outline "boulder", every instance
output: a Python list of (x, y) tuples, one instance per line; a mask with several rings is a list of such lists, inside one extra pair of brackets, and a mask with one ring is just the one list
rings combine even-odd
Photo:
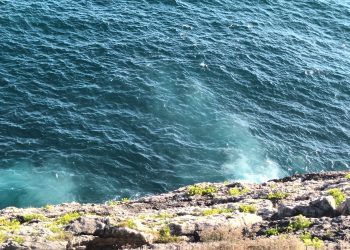
[(80, 217), (80, 218), (76, 220), (69, 225), (68, 225), (66, 229), (72, 232), (77, 235), (83, 235), (81, 234), (88, 235), (101, 235), (106, 227), (106, 226), (110, 224), (108, 220), (103, 218), (85, 217)]

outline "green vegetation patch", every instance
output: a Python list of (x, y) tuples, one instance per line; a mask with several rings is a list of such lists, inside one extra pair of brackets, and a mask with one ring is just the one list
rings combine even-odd
[(8, 239), (7, 235), (2, 232), (0, 232), (0, 244), (4, 242)]
[(25, 241), (24, 237), (20, 236), (14, 236), (13, 241), (21, 245), (21, 243), (22, 245)]
[(68, 224), (72, 221), (77, 219), (81, 217), (81, 213), (77, 212), (70, 212), (72, 213), (68, 213), (61, 216), (57, 218), (54, 222), (54, 224), (59, 225), (64, 225)]
[(198, 185), (192, 185), (187, 188), (187, 193), (189, 196), (200, 195), (212, 195), (218, 191), (218, 190), (215, 186), (211, 185), (205, 187)]
[(26, 214), (22, 216), (24, 221), (25, 222), (29, 222), (34, 220), (38, 220), (43, 221), (47, 220), (47, 217), (41, 214)]
[(68, 241), (72, 239), (73, 237), (74, 236), (70, 233), (66, 232), (62, 230), (62, 231), (56, 233), (47, 237), (47, 240), (52, 241)]
[(128, 219), (124, 220), (117, 224), (118, 227), (127, 227), (133, 229), (137, 229), (137, 225), (136, 222), (132, 219)]
[(288, 228), (287, 226), (287, 231), (293, 231), (302, 230), (308, 228), (312, 225), (312, 223), (309, 219), (302, 215), (298, 215), (294, 221), (290, 222)]
[(230, 194), (228, 195), (234, 196), (238, 196), (246, 194), (247, 193), (251, 191), (247, 188), (240, 189), (236, 187), (229, 189), (228, 193)]
[(346, 179), (350, 179), (350, 173), (349, 173), (344, 176)]
[(55, 207), (52, 205), (48, 204), (44, 206), (43, 205), (43, 209), (47, 211), (49, 211), (53, 209)]
[(273, 236), (278, 235), (284, 230), (280, 228), (277, 227), (277, 226), (274, 228), (270, 228), (266, 230), (265, 230), (264, 234), (268, 236)]
[(0, 231), (6, 231), (6, 232), (10, 231), (14, 231), (19, 230), (20, 226), (20, 222), (17, 220), (11, 220), (1, 217), (0, 218)]
[(330, 189), (326, 192), (330, 195), (333, 196), (333, 197), (335, 200), (337, 206), (341, 204), (344, 200), (345, 202), (346, 197), (344, 193), (338, 188), (332, 188), (334, 189)]
[(202, 215), (205, 216), (209, 216), (219, 214), (228, 213), (232, 213), (233, 211), (233, 209), (227, 208), (214, 208), (212, 209), (207, 209), (203, 211), (202, 210)]
[(239, 210), (240, 212), (249, 213), (256, 213), (257, 209), (258, 208), (254, 205), (248, 204), (243, 204), (239, 206)]
[(268, 194), (266, 198), (270, 200), (279, 200), (287, 198), (289, 194), (288, 193), (278, 192), (272, 192)]
[(305, 246), (309, 246), (313, 247), (317, 249), (323, 248), (324, 246), (324, 242), (317, 237), (312, 237), (310, 233), (308, 232), (304, 232), (300, 237), (300, 239), (304, 242)]
[(159, 243), (167, 243), (178, 242), (179, 240), (180, 239), (176, 236), (171, 235), (171, 231), (169, 225), (165, 226), (161, 229), (159, 231), (159, 237), (157, 241)]
[(107, 205), (112, 206), (114, 206), (119, 205), (123, 203), (127, 203), (130, 202), (130, 198), (126, 198), (126, 197), (118, 201), (117, 200), (113, 200), (107, 201)]

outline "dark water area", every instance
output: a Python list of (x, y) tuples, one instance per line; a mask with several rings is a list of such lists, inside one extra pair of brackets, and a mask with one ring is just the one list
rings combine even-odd
[(0, 206), (38, 206), (69, 201), (98, 202), (125, 197), (136, 197), (173, 190), (183, 185), (206, 181), (245, 180), (257, 182), (299, 173), (349, 169), (350, 162), (350, 2), (341, 0), (277, 0), (240, 1), (216, 0), (205, 1), (165, 0), (107, 0), (65, 1), (0, 0)]

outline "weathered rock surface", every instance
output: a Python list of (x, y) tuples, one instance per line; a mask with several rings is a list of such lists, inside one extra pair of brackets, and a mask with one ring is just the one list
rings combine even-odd
[[(238, 183), (203, 183), (190, 187), (184, 187), (172, 192), (129, 201), (117, 202), (106, 202), (106, 204), (87, 204), (71, 203), (35, 208), (22, 209), (11, 207), (0, 210), (0, 249), (70, 249), (74, 250), (93, 249), (130, 249), (134, 248), (149, 249), (246, 249), (258, 246), (268, 249), (297, 249), (311, 244), (315, 247), (331, 249), (350, 249), (350, 182), (346, 172), (329, 172), (314, 174), (296, 175), (260, 184)], [(329, 192), (330, 189), (337, 189), (343, 197), (336, 197)], [(299, 240), (308, 234), (311, 240)]]

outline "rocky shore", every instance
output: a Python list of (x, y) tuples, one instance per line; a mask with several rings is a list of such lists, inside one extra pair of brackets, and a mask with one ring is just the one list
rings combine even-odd
[(350, 174), (346, 172), (328, 172), (324, 173), (297, 175), (260, 184), (253, 184), (237, 182), (229, 183), (202, 183), (181, 188), (169, 193), (147, 197), (136, 200), (109, 201), (104, 204), (87, 204), (71, 203), (56, 205), (50, 205), (40, 208), (30, 208), (22, 209), (10, 207), (0, 211), (0, 249), (129, 249), (137, 248), (142, 249), (350, 249)]

